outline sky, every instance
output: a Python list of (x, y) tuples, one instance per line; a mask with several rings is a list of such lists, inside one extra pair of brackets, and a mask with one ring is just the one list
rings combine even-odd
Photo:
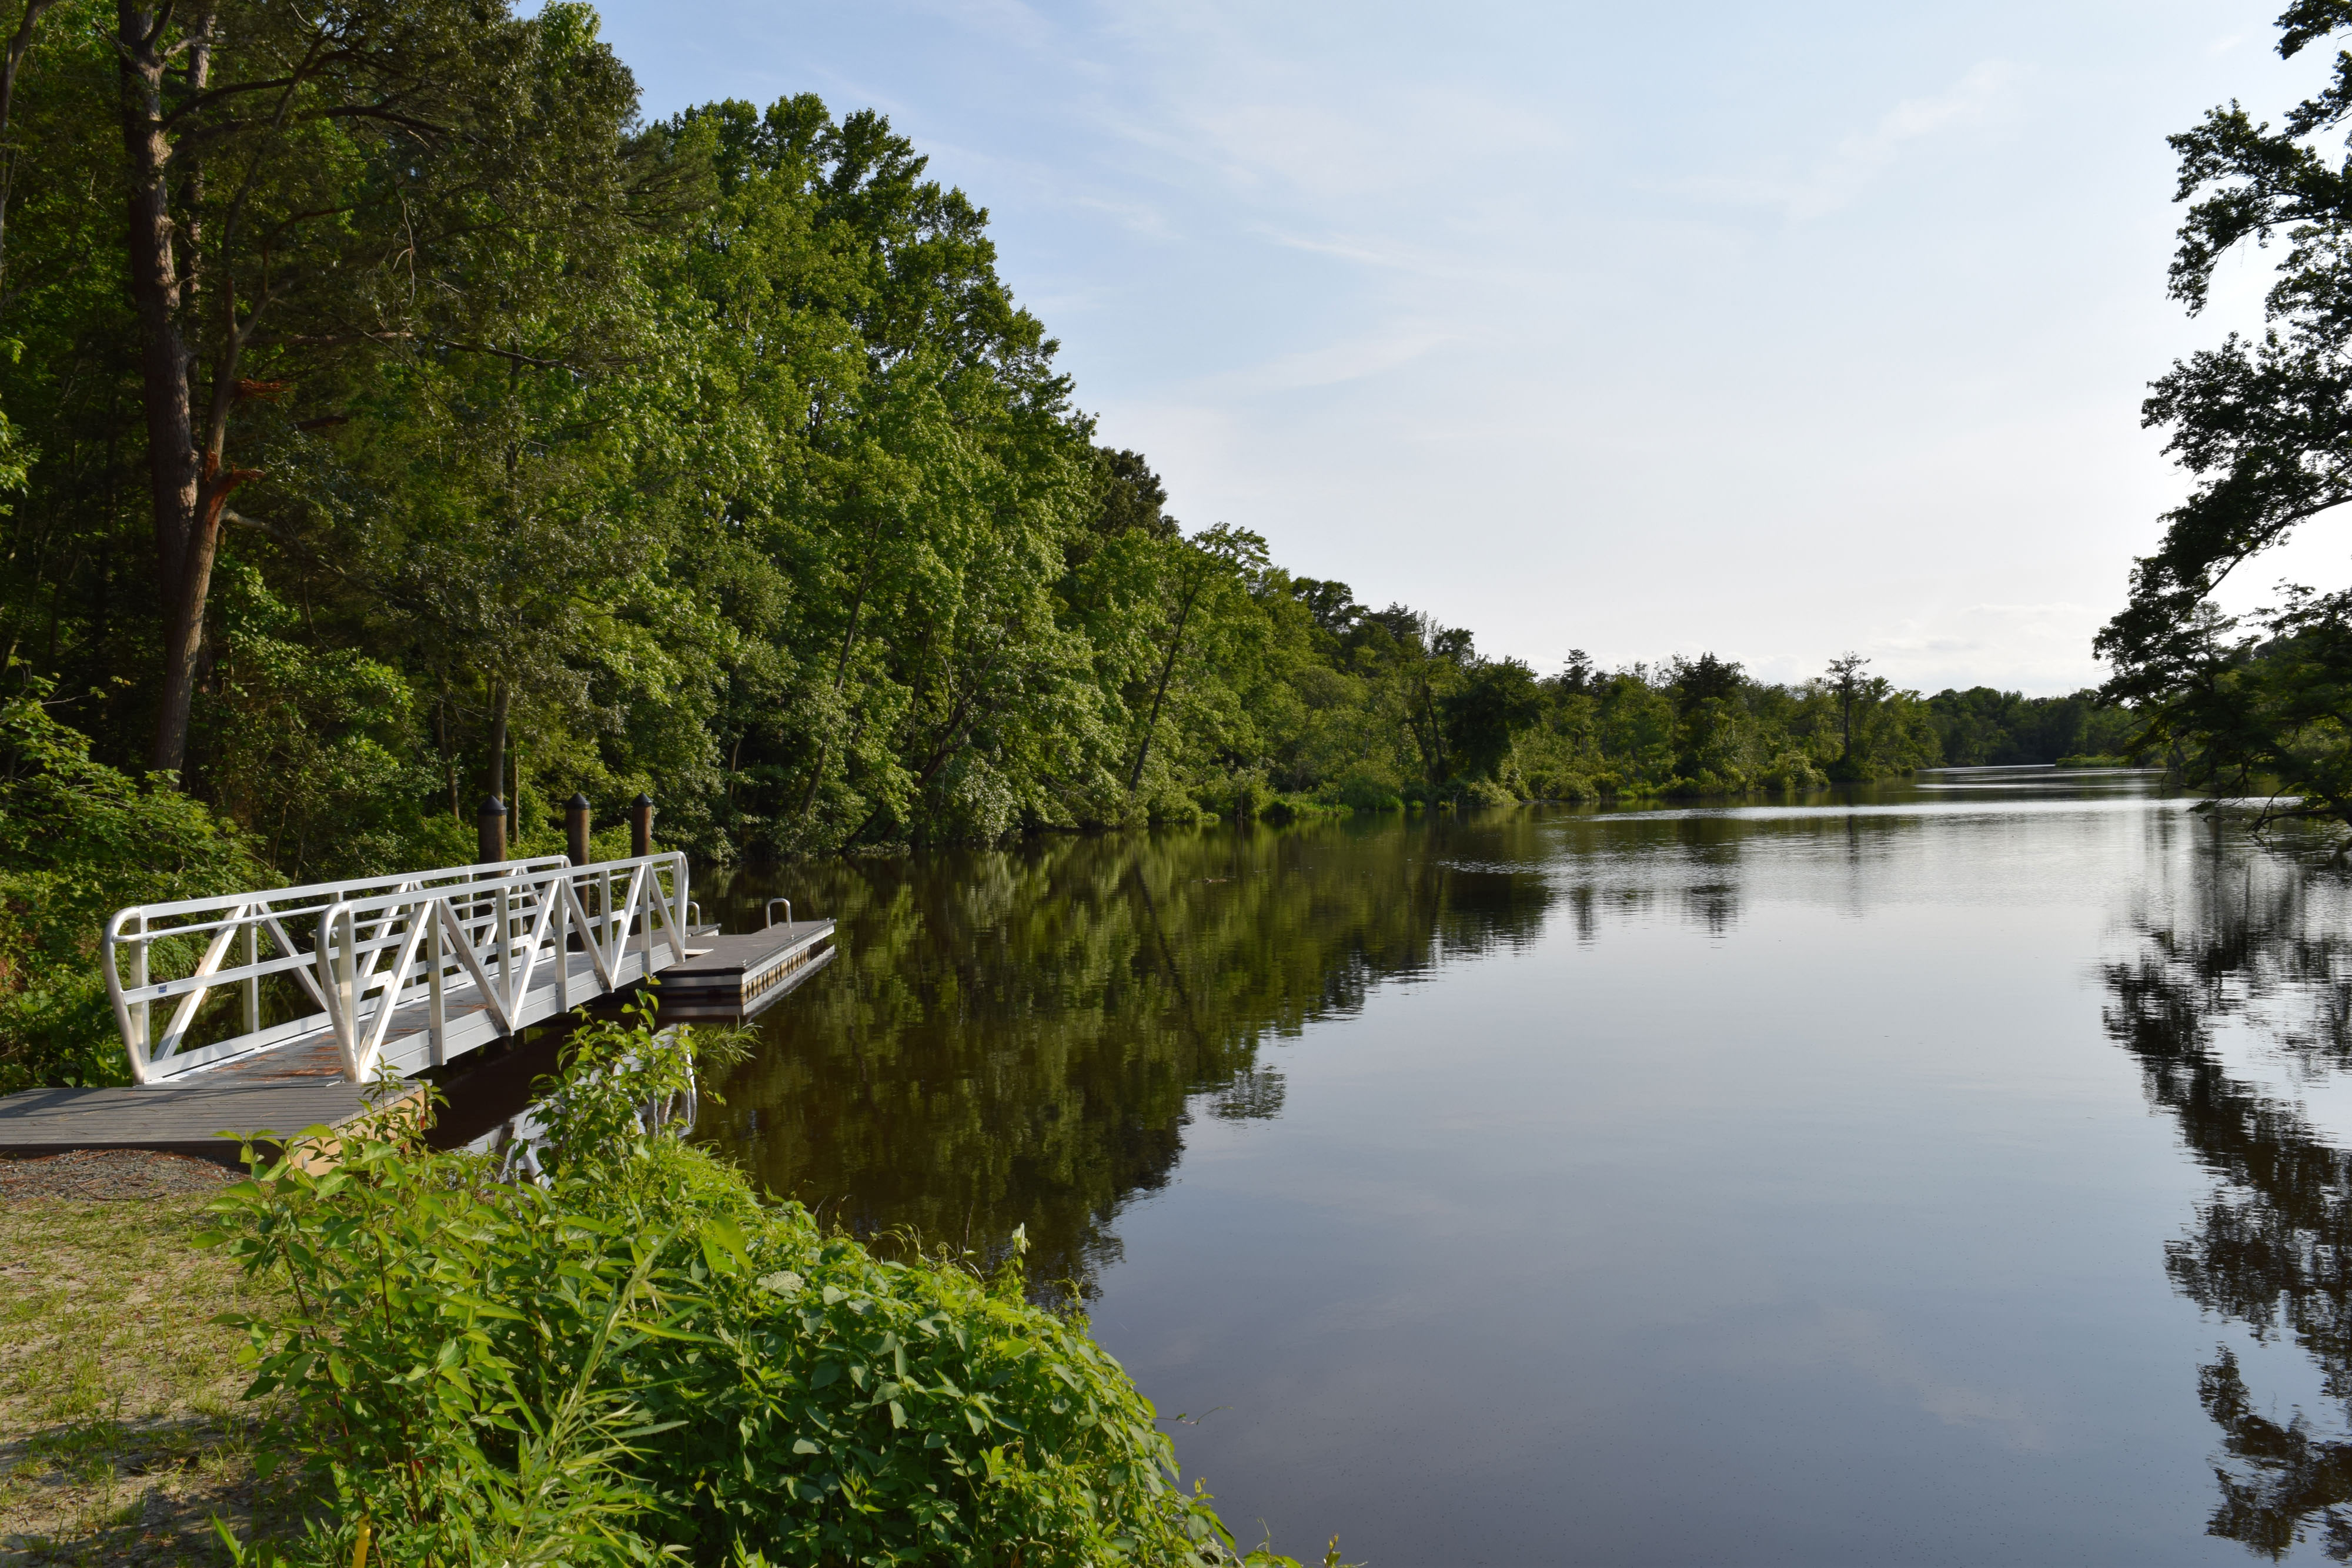
[[(2271, 119), (2322, 78), (2322, 50), (2280, 61), (2273, 21), (2282, 2), (1682, 5), (1023, 4), (1018, 0), (604, 1), (604, 31), (638, 77), (649, 117), (709, 99), (816, 92), (837, 112), (874, 107), (991, 214), (1002, 277), (1053, 333), (1101, 443), (1146, 454), (1188, 530), (1221, 522), (1256, 530), (1292, 572), (1345, 580), (1366, 604), (1408, 603), (1548, 674), (1579, 648), (1607, 666), (1711, 651), (1769, 680), (1803, 679), (1850, 649), (1902, 686), (2070, 691), (2101, 676), (2089, 647), (2185, 484), (2138, 415), (2147, 383), (2175, 358), (2260, 321), (2263, 256), (2227, 262), (2213, 307), (2191, 319), (2164, 292), (2178, 212), (2168, 136), (2231, 98)], [(2259, 565), (2226, 607), (2250, 609), (2278, 577), (2343, 581), (2352, 522), (2321, 523), (2278, 569)]]

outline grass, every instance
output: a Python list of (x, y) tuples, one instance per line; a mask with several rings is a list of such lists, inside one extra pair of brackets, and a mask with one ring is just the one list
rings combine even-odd
[(234, 1359), (241, 1333), (211, 1323), (214, 1315), (254, 1306), (253, 1289), (230, 1260), (194, 1247), (209, 1195), (184, 1193), (120, 1201), (15, 1196), (0, 1206), (0, 1563), (205, 1563), (225, 1560), (208, 1522), (217, 1514), (247, 1537), (259, 1499), (251, 1441), (256, 1412), (238, 1399), (245, 1383)]

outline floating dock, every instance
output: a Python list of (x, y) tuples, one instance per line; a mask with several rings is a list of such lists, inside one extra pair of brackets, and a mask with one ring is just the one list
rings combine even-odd
[(815, 920), (781, 923), (760, 931), (730, 936), (697, 936), (685, 960), (662, 971), (658, 985), (659, 1014), (663, 1022), (748, 1019), (780, 999), (834, 957), (835, 921)]

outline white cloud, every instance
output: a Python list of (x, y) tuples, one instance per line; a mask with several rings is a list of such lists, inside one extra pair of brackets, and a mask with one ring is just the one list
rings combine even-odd
[(1980, 603), (1968, 606), (1959, 611), (1961, 614), (1988, 614), (2014, 617), (2042, 618), (2055, 616), (2078, 616), (2096, 613), (2094, 606), (2073, 602), (2053, 602), (2033, 604)]
[(1097, 196), (1078, 196), (1070, 199), (1070, 205), (1107, 214), (1129, 232), (1157, 240), (1173, 239), (1176, 232), (1167, 216), (1158, 206), (1142, 202), (1111, 199)]
[(1206, 393), (1261, 392), (1336, 385), (1377, 375), (1403, 367), (1444, 344), (1457, 340), (1458, 334), (1450, 331), (1404, 329), (1389, 329), (1281, 356), (1255, 368), (1216, 378), (1201, 391)]
[(1868, 131), (1843, 138), (1827, 155), (1801, 175), (1702, 181), (1693, 186), (1700, 193), (1749, 204), (1776, 206), (1793, 221), (1818, 218), (1845, 207), (1897, 162), (1907, 146), (1954, 129), (1987, 124), (2011, 107), (2021, 69), (2010, 62), (1997, 59), (1978, 63), (1949, 89), (1930, 97), (1903, 100), (1883, 115)]

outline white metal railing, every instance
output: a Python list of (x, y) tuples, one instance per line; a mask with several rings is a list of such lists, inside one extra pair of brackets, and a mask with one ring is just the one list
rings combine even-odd
[(446, 995), (452, 974), (469, 978), (501, 1036), (514, 1033), (530, 1021), (522, 1006), (543, 961), (553, 971), (553, 1013), (567, 1011), (573, 999), (567, 954), (575, 933), (590, 963), (581, 1001), (623, 985), (622, 960), (633, 938), (640, 945), (640, 974), (653, 971), (658, 926), (675, 961), (685, 958), (688, 875), (684, 855), (673, 853), (493, 878), (457, 888), (387, 893), (339, 903), (322, 916), (317, 981), (348, 1077), (361, 1082), (372, 1075), (398, 1009), (425, 1001), (427, 1030), (436, 1046), (446, 1030)]
[[(552, 969), (555, 1012), (623, 984), (623, 959), (636, 945), (631, 979), (685, 956), (688, 872), (683, 854), (671, 852), (573, 868), (564, 857), (551, 856), (131, 908), (116, 913), (106, 927), (101, 961), (135, 1081), (146, 1084), (325, 1030), (332, 1036), (348, 1078), (362, 1082), (373, 1074), (399, 1009), (423, 1002), (434, 1061), (441, 1060), (451, 988), (464, 989), (506, 1035), (526, 1023), (524, 1002), (541, 967)], [(243, 988), (243, 1032), (192, 1048), (186, 1039), (208, 994), (229, 986)], [(263, 1027), (262, 983), (286, 974), (320, 1010)], [(160, 1033), (152, 1027), (158, 1002), (177, 1002)], [(587, 957), (576, 998), (569, 953)], [(186, 970), (161, 980), (151, 973), (158, 966)]]

